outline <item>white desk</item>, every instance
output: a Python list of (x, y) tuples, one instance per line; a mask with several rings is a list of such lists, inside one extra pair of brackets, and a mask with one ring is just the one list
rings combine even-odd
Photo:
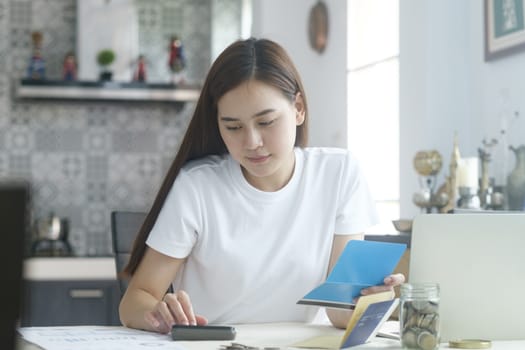
[[(236, 325), (237, 336), (234, 341), (245, 345), (256, 346), (263, 350), (266, 347), (278, 347), (281, 349), (297, 349), (289, 346), (295, 343), (312, 337), (326, 335), (343, 335), (343, 331), (326, 325), (287, 323), (277, 323), (273, 324)], [(180, 347), (189, 350), (208, 350), (219, 349), (221, 345), (229, 345), (232, 341), (207, 341), (205, 342), (176, 342)], [(399, 342), (394, 340), (380, 338), (376, 338), (373, 342), (363, 345), (350, 348), (353, 349), (401, 349)], [(491, 350), (521, 350), (525, 349), (525, 339), (516, 341), (493, 341)], [(18, 350), (36, 350), (41, 348), (21, 340)], [(109, 330), (113, 329), (116, 331), (124, 327), (103, 327)], [(447, 349), (449, 345), (443, 344), (440, 348)], [(94, 345), (93, 350), (102, 350), (96, 345)], [(178, 348), (172, 341), (173, 348)], [(50, 348), (47, 350), (54, 350)]]

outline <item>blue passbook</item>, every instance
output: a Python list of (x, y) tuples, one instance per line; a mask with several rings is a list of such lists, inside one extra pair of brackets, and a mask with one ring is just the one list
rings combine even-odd
[(328, 276), (325, 282), (312, 290), (296, 303), (298, 304), (315, 305), (338, 308), (353, 309), (355, 305), (354, 299), (358, 297), (362, 289), (372, 286), (383, 284), (384, 278), (391, 274), (397, 265), (406, 248), (406, 244), (358, 240), (351, 240), (347, 244), (332, 271)]
[(397, 307), (399, 299), (393, 299), (385, 301), (370, 304), (366, 309), (346, 338), (342, 342), (340, 347), (341, 349), (366, 343), (372, 339), (377, 333), (379, 329)]

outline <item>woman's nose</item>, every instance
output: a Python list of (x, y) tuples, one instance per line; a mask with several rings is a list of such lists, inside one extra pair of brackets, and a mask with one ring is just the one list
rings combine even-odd
[(246, 129), (244, 140), (245, 147), (248, 149), (255, 149), (262, 146), (263, 142), (261, 133), (258, 130), (254, 129), (246, 128), (245, 131)]

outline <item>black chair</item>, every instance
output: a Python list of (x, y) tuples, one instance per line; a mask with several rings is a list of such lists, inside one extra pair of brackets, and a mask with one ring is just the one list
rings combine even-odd
[[(117, 273), (118, 275), (123, 270), (129, 259), (132, 246), (135, 238), (147, 214), (142, 212), (122, 211), (113, 211), (111, 214), (111, 229), (113, 250), (115, 258)], [(128, 281), (118, 276), (119, 285), (122, 297), (128, 285)]]
[(16, 349), (16, 330), (18, 322), (23, 315), (23, 297), (25, 293), (25, 289), (23, 283), (23, 265), (24, 249), (28, 227), (30, 196), (30, 187), (28, 183), (20, 182), (4, 183), (3, 181), (0, 185), (0, 214), (2, 225), (1, 231), (2, 235), (3, 247), (0, 256), (0, 263), (3, 268), (2, 275), (2, 283), (4, 287), (1, 288), (0, 295), (3, 305), (0, 315), (0, 342), (2, 349)]

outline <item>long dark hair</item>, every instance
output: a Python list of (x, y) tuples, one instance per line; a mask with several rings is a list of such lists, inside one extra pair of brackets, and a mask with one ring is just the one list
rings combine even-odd
[(146, 240), (157, 218), (167, 196), (180, 170), (188, 161), (210, 155), (221, 155), (227, 153), (226, 147), (219, 133), (217, 103), (222, 96), (242, 83), (251, 80), (256, 80), (272, 86), (280, 90), (286, 98), (293, 102), (299, 92), (304, 102), (305, 118), (303, 123), (297, 126), (295, 145), (299, 147), (305, 147), (307, 143), (308, 115), (306, 96), (300, 77), (292, 61), (284, 49), (275, 42), (265, 39), (251, 39), (236, 41), (224, 50), (215, 61), (209, 71), (204, 84), (193, 115), (174, 161), (171, 165), (149, 212), (138, 233), (133, 246), (130, 259), (122, 274), (129, 276), (135, 272), (146, 250)]

